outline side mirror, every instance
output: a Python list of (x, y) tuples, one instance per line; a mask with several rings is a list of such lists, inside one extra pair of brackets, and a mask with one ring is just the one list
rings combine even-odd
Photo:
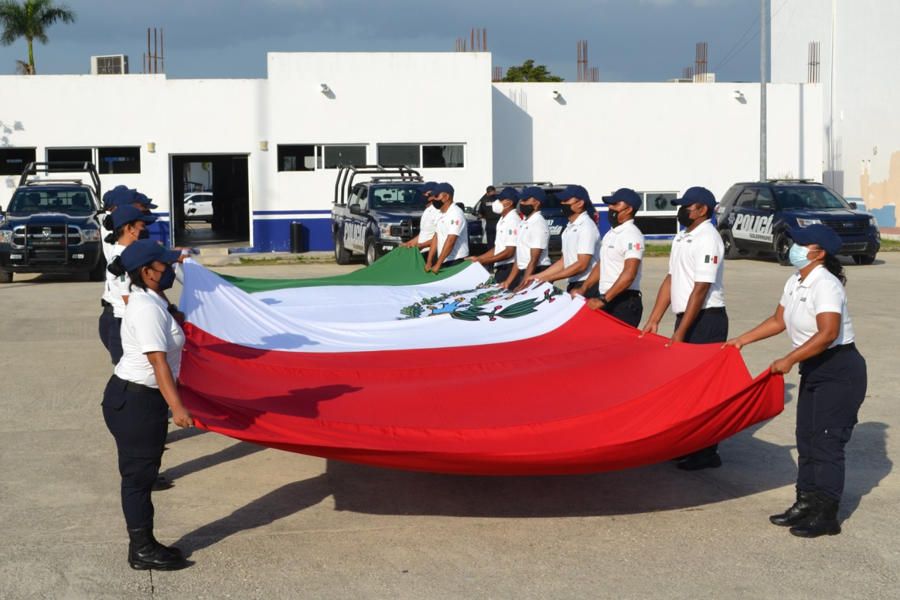
[(849, 202), (851, 209), (856, 210), (858, 209), (858, 204), (855, 202)]
[(357, 204), (352, 204), (354, 205), (350, 205), (349, 209), (351, 214), (359, 215), (363, 214), (363, 212), (361, 206)]

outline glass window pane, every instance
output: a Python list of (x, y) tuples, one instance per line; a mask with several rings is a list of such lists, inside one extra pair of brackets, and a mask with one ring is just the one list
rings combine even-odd
[(329, 145), (324, 147), (324, 169), (332, 169), (344, 166), (364, 166), (366, 163), (366, 147), (362, 145)]
[(140, 147), (102, 147), (98, 149), (98, 171), (102, 174), (132, 174), (141, 172), (140, 153)]
[(671, 201), (677, 198), (677, 193), (669, 193), (647, 192), (645, 195), (645, 211), (650, 212), (671, 212), (677, 210), (671, 205)]
[(277, 151), (278, 171), (310, 171), (315, 170), (315, 145), (277, 145)]
[(451, 145), (423, 145), (422, 152), (423, 167), (428, 168), (462, 168), (464, 165), (464, 146), (461, 144), (453, 144)]
[(391, 167), (396, 167), (405, 166), (415, 168), (420, 168), (420, 146), (416, 144), (379, 144), (377, 148), (378, 150), (378, 164), (382, 166)]
[(46, 151), (47, 162), (93, 162), (93, 152), (91, 148), (48, 148)]
[(0, 175), (21, 175), (28, 163), (35, 162), (36, 153), (35, 148), (0, 148)]

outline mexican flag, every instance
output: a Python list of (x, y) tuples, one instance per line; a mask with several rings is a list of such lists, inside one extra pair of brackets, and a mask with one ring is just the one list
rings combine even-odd
[(783, 382), (780, 376), (751, 377), (738, 351), (714, 345), (666, 345), (666, 337), (638, 337), (638, 331), (544, 283), (515, 294), (499, 289), (482, 266), (466, 262), (435, 275), (424, 272), (424, 261), (415, 249), (397, 249), (369, 267), (346, 275), (319, 279), (257, 279), (220, 276), (190, 261), (185, 264), (181, 305), (189, 321), (180, 382), (183, 398), (199, 426), (242, 440), (300, 453), (381, 466), (437, 472), (484, 474), (555, 474), (603, 471), (654, 463), (698, 450), (775, 415), (783, 409)]

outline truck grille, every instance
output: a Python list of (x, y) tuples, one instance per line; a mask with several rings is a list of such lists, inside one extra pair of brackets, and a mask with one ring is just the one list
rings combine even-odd
[(13, 231), (12, 244), (17, 247), (26, 249), (26, 256), (24, 262), (35, 265), (46, 264), (64, 264), (68, 262), (68, 249), (82, 244), (81, 230), (76, 226), (61, 224), (53, 224), (49, 225), (29, 225), (16, 227)]
[(853, 221), (823, 221), (823, 223), (830, 227), (840, 235), (856, 235), (863, 234), (866, 232), (868, 225), (866, 221), (861, 221), (855, 220)]

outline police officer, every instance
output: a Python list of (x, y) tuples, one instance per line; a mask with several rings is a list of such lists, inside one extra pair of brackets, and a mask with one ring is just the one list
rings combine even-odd
[[(122, 356), (122, 345), (120, 332), (122, 319), (124, 315), (129, 294), (130, 281), (126, 272), (116, 276), (107, 270), (104, 291), (101, 299), (102, 311), (98, 324), (100, 339), (109, 353), (113, 364), (117, 364)], [(139, 239), (147, 226), (156, 221), (156, 217), (149, 215), (131, 205), (125, 205), (112, 212), (111, 217), (113, 230), (112, 234), (116, 241), (112, 246), (107, 259), (109, 263), (127, 247)]]
[(774, 314), (758, 326), (726, 343), (739, 349), (748, 344), (771, 337), (787, 329), (794, 350), (770, 365), (771, 372), (786, 374), (798, 363), (801, 375), (798, 395), (796, 437), (798, 455), (798, 472), (795, 503), (783, 513), (769, 517), (773, 524), (791, 527), (790, 532), (799, 537), (814, 537), (839, 534), (841, 530), (837, 515), (844, 484), (845, 447), (858, 420), (858, 411), (866, 395), (867, 373), (865, 360), (855, 347), (855, 336), (848, 310), (843, 268), (835, 256), (842, 246), (841, 238), (830, 228), (823, 225), (813, 225), (792, 233), (793, 243), (789, 253), (790, 263), (799, 270), (789, 278)]
[(432, 205), (440, 211), (436, 225), (436, 229), (426, 261), (425, 270), (438, 273), (440, 269), (458, 264), (469, 255), (467, 222), (463, 210), (453, 202), (454, 188), (448, 183), (444, 182), (437, 185), (434, 190)]
[(499, 218), (497, 214), (493, 212), (491, 206), (497, 195), (497, 191), (494, 185), (490, 185), (486, 187), (485, 194), (480, 198), (477, 204), (477, 214), (481, 220), (484, 228), (487, 246), (494, 246), (495, 240)]
[[(721, 237), (710, 219), (716, 204), (715, 196), (705, 187), (691, 187), (681, 198), (671, 201), (678, 208), (678, 223), (686, 229), (676, 235), (672, 245), (668, 273), (660, 287), (652, 313), (641, 334), (657, 333), (659, 323), (670, 304), (676, 316), (675, 329), (670, 344), (680, 342), (701, 344), (727, 341), (728, 321), (722, 282), (724, 249)], [(678, 468), (689, 471), (720, 467), (722, 463), (716, 444), (687, 456), (678, 462)]]
[(599, 294), (596, 284), (588, 289), (584, 284), (599, 258), (599, 230), (592, 216), (595, 212), (587, 191), (583, 186), (570, 185), (556, 195), (560, 200), (563, 213), (569, 221), (562, 234), (562, 257), (542, 273), (525, 280), (522, 287), (534, 281), (551, 282), (568, 277), (568, 292), (580, 288), (585, 288), (583, 294), (584, 298), (596, 298)]
[(405, 247), (413, 247), (426, 251), (430, 248), (431, 242), (435, 232), (437, 218), (440, 213), (440, 211), (432, 205), (432, 197), (434, 189), (437, 185), (437, 182), (430, 181), (423, 184), (420, 193), (426, 205), (426, 206), (420, 219), (419, 234), (410, 240), (401, 245)]
[(643, 311), (643, 307), (640, 286), (644, 248), (644, 236), (633, 220), (642, 203), (641, 197), (634, 191), (628, 188), (621, 188), (611, 196), (603, 196), (602, 201), (609, 206), (607, 216), (611, 229), (600, 241), (600, 259), (582, 286), (573, 290), (572, 295), (582, 295), (597, 284), (599, 296), (588, 300), (587, 305), (594, 310), (600, 309), (634, 327), (639, 327)]
[(180, 551), (160, 544), (153, 535), (154, 508), (151, 499), (151, 491), (158, 472), (167, 432), (167, 410), (171, 410), (173, 422), (182, 428), (194, 425), (191, 416), (182, 403), (176, 385), (185, 338), (181, 328), (171, 314), (175, 310), (160, 295), (176, 281), (173, 263), (180, 260), (181, 254), (164, 248), (152, 240), (138, 240), (128, 245), (109, 267), (113, 274), (127, 273), (131, 282), (129, 300), (122, 323), (123, 355), (105, 389), (102, 406), (105, 423), (116, 441), (121, 482), (121, 500), (129, 537), (128, 562), (133, 569), (176, 570), (188, 565)]
[(470, 261), (485, 265), (494, 265), (494, 281), (500, 283), (505, 282), (511, 273), (515, 260), (517, 239), (522, 220), (519, 212), (515, 209), (519, 199), (519, 194), (513, 187), (507, 187), (502, 190), (491, 203), (492, 213), (499, 216), (496, 226), (495, 246), (479, 256), (470, 257)]
[(502, 288), (514, 290), (520, 285), (522, 281), (546, 270), (550, 264), (548, 252), (550, 234), (548, 225), (541, 213), (541, 207), (546, 201), (546, 195), (543, 189), (536, 187), (527, 187), (521, 191), (518, 207), (518, 211), (524, 218), (520, 221), (518, 234), (516, 238), (516, 249), (515, 260), (508, 276), (505, 281), (497, 280)]

